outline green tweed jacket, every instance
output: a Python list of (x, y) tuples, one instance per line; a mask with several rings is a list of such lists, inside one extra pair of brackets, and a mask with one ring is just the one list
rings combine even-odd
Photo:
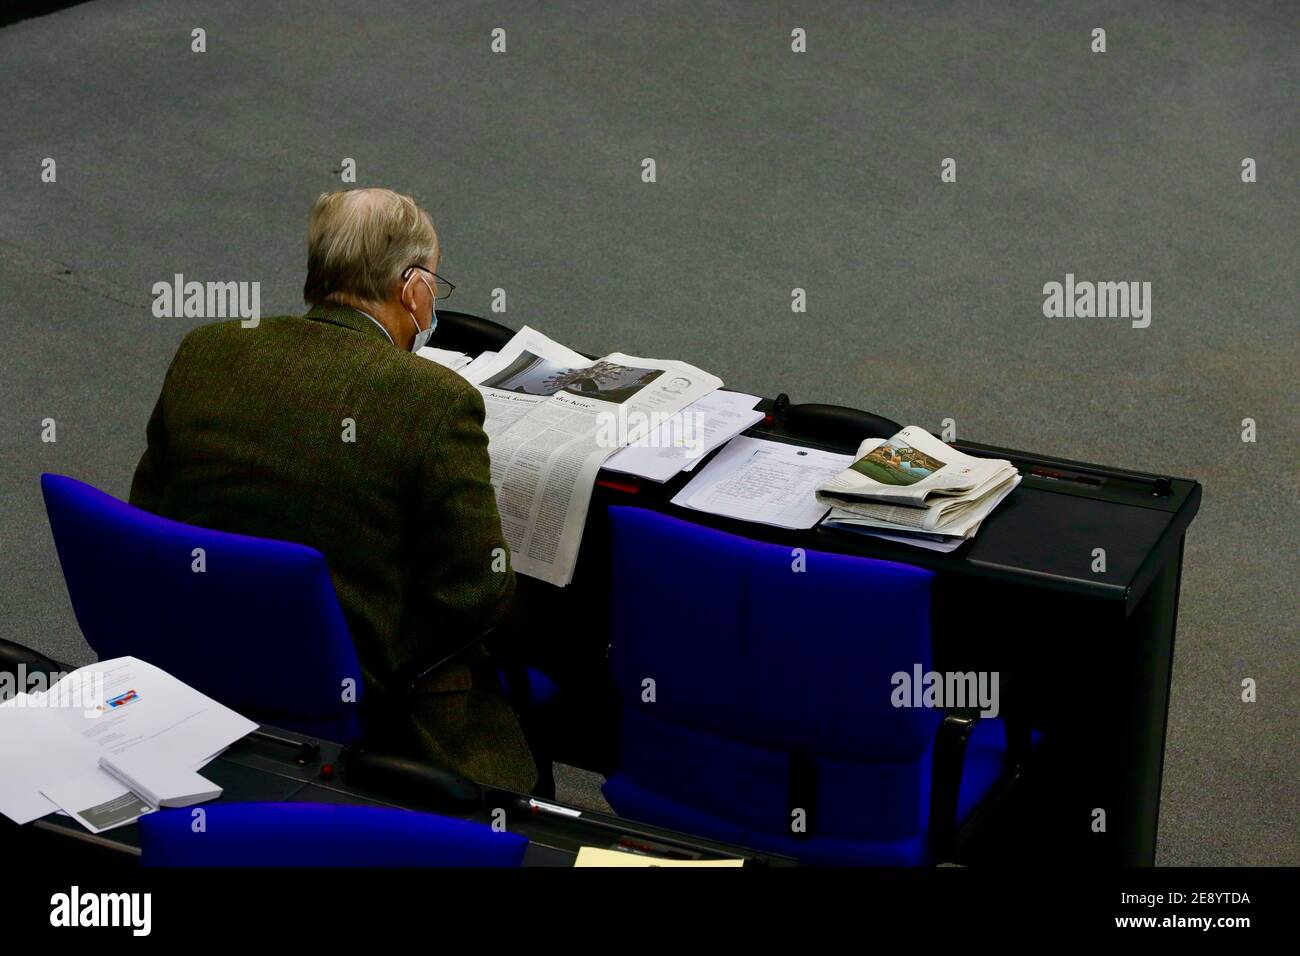
[[(303, 315), (266, 318), (250, 329), (236, 320), (199, 327), (183, 338), (147, 427), (148, 446), (135, 472), (130, 503), (165, 517), (202, 527), (307, 544), (324, 553), (362, 665), (367, 692), (382, 700), (388, 676), (404, 666), (439, 659), (497, 621), (512, 601), (515, 583), (490, 480), (482, 398), (475, 388), (448, 369), (393, 346), (381, 328), (364, 314), (344, 306), (320, 306)], [(527, 792), (535, 785), (536, 769), (516, 717), (496, 685), (495, 673), (481, 645), (435, 672), (419, 687), (408, 732), (431, 757), (474, 780)]]

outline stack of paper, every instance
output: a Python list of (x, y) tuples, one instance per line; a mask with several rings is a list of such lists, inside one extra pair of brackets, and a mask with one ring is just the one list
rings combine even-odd
[(187, 768), (183, 758), (178, 760), (166, 752), (141, 752), (137, 750), (125, 754), (100, 757), (98, 765), (152, 807), (184, 807), (217, 798), (223, 790), (196, 772)]
[(461, 376), (472, 382), (477, 380), (477, 377), (481, 370), (489, 366), (499, 353), (494, 350), (487, 350), (482, 352), (470, 362), (456, 370)]
[(0, 812), (21, 825), (61, 809), (95, 832), (126, 824), (162, 805), (186, 805), (216, 796), (221, 790), (196, 773), (232, 743), (256, 729), (257, 725), (153, 666), (130, 656), (89, 665), (65, 675), (48, 689), (19, 695), (0, 706)]
[(908, 426), (890, 439), (873, 438), (863, 441), (851, 466), (817, 489), (818, 500), (834, 508), (823, 524), (831, 527), (919, 536), (912, 542), (925, 546), (927, 539), (949, 540), (953, 547), (976, 534), (982, 521), (1020, 482), (1019, 472), (1008, 460), (975, 458), (957, 451), (916, 426)]
[(756, 396), (719, 389), (694, 402), (668, 419), (646, 437), (615, 452), (603, 465), (604, 470), (642, 477), (660, 483), (667, 481), (682, 471), (691, 471), (705, 455), (763, 419), (764, 414), (753, 409), (760, 399)]

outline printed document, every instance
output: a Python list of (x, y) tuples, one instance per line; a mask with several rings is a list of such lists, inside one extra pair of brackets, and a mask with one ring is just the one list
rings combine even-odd
[(671, 500), (676, 505), (715, 514), (790, 529), (812, 528), (830, 508), (817, 500), (816, 489), (852, 463), (852, 456), (742, 435), (735, 438)]

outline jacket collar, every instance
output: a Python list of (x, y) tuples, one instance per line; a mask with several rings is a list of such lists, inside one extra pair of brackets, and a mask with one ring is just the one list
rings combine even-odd
[(304, 318), (336, 325), (355, 331), (380, 337), (389, 340), (387, 333), (379, 324), (365, 313), (349, 306), (333, 303), (323, 303), (312, 308), (305, 314)]

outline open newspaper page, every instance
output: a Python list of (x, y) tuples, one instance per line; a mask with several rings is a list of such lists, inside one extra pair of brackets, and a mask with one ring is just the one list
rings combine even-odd
[(642, 439), (682, 409), (721, 386), (720, 379), (684, 362), (640, 358), (617, 352), (591, 361), (526, 326), (491, 360), (468, 376), (484, 396), (492, 478), (505, 537), (510, 547), (513, 566), (518, 572), (564, 587), (572, 578), (595, 478), (604, 460), (625, 444)]
[(1016, 469), (1006, 460), (977, 458), (963, 454), (917, 426), (908, 426), (889, 439), (873, 438), (863, 442), (852, 465), (820, 488), (817, 496), (827, 504), (844, 507), (866, 501), (928, 509), (936, 500), (946, 498), (978, 499), (1001, 485)]
[(479, 387), (485, 403), (485, 431), (490, 437), (505, 430), (521, 417), (527, 414), (557, 391), (547, 380), (552, 371), (591, 365), (591, 361), (578, 353), (561, 345), (529, 326), (524, 326), (491, 361), (465, 368), (463, 372), (471, 383)]

